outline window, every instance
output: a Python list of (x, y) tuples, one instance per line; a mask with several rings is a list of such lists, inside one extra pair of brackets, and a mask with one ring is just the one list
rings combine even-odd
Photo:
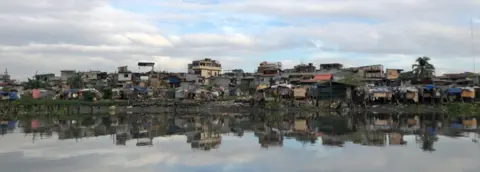
[(129, 74), (127, 73), (122, 75), (126, 78), (130, 77), (129, 76)]
[(201, 75), (201, 71), (199, 70), (195, 70), (194, 73), (196, 75)]

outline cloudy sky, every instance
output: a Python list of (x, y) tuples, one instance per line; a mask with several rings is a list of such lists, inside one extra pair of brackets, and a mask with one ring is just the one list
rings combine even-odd
[[(476, 16), (480, 18), (480, 0), (355, 0), (279, 0), (271, 1), (249, 0), (36, 0), (34, 4), (29, 0), (1, 0), (0, 5), (0, 72), (7, 68), (16, 79), (23, 79), (36, 73), (58, 72), (62, 69), (95, 70), (115, 71), (118, 65), (129, 65), (131, 70), (137, 70), (136, 61), (155, 61), (157, 70), (185, 72), (189, 61), (205, 57), (209, 57), (221, 61), (225, 69), (241, 68), (251, 72), (260, 61), (282, 61), (285, 67), (290, 67), (301, 62), (306, 63), (312, 62), (316, 65), (321, 63), (338, 62), (351, 66), (383, 63), (388, 68), (399, 68), (410, 69), (415, 58), (419, 56), (430, 56), (439, 73), (465, 71), (473, 71), (472, 42), (470, 34), (470, 20)], [(477, 36), (476, 54), (480, 55), (480, 21), (478, 19), (473, 29)]]

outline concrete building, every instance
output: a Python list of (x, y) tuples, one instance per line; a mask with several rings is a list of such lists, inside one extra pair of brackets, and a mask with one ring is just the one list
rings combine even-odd
[(76, 71), (74, 70), (63, 70), (59, 71), (61, 72), (60, 76), (61, 80), (65, 81), (69, 79), (67, 78), (69, 78), (75, 75), (76, 73)]
[(343, 68), (343, 65), (339, 63), (329, 63), (325, 64), (320, 64), (320, 70), (330, 70), (334, 69), (335, 70), (339, 70)]
[(236, 85), (240, 85), (241, 83), (242, 78), (244, 77), (245, 73), (242, 69), (232, 69), (234, 70), (224, 71), (225, 72), (221, 75), (229, 78), (232, 80), (232, 84)]
[(217, 76), (215, 77), (211, 77), (206, 80), (207, 82), (207, 84), (209, 84), (213, 86), (217, 86), (227, 88), (230, 86), (232, 79), (229, 78), (224, 76)]
[(280, 75), (281, 75), (282, 66), (281, 62), (270, 63), (265, 61), (261, 63), (260, 63), (257, 69), (256, 76), (257, 74), (256, 81), (256, 85), (268, 85), (272, 82), (275, 83), (280, 81), (281, 77)]
[(347, 70), (353, 71), (358, 73), (362, 78), (363, 81), (368, 84), (378, 84), (383, 83), (383, 82), (385, 79), (385, 73), (384, 66), (380, 64), (376, 64), (378, 65), (373, 65), (357, 67), (349, 68)]
[(309, 63), (308, 65), (304, 64), (300, 64), (295, 66), (294, 65), (293, 72), (298, 73), (305, 73), (314, 72), (316, 71), (316, 67), (312, 64), (314, 63)]
[(191, 64), (188, 64), (188, 73), (191, 74), (199, 75), (199, 76), (207, 78), (214, 76), (218, 76), (220, 73), (222, 69), (222, 67), (219, 61), (213, 60), (209, 58), (205, 58), (205, 59), (193, 61)]
[(48, 74), (39, 74), (35, 75), (35, 79), (38, 80), (42, 81), (47, 82), (55, 78), (55, 74), (51, 73), (46, 73)]

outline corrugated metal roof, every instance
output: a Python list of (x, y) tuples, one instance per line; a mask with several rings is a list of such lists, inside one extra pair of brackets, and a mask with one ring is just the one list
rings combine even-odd
[(317, 81), (322, 81), (331, 80), (333, 75), (331, 74), (317, 74), (317, 76), (316, 74), (312, 80)]
[(319, 74), (315, 75), (312, 79), (308, 80), (304, 80), (300, 82), (303, 82), (307, 83), (310, 82), (326, 81), (327, 81), (331, 80), (333, 76), (332, 74)]

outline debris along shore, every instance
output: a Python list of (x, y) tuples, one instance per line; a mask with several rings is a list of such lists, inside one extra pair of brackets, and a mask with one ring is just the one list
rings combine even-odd
[(388, 104), (368, 106), (350, 106), (342, 102), (322, 102), (319, 107), (308, 101), (286, 102), (282, 102), (267, 100), (260, 104), (252, 104), (249, 99), (236, 99), (234, 100), (200, 101), (196, 100), (158, 100), (140, 101), (136, 102), (103, 100), (94, 102), (63, 100), (52, 100), (4, 101), (0, 103), (0, 116), (19, 115), (39, 115), (84, 114), (109, 113), (115, 114), (118, 113), (151, 113), (174, 112), (182, 113), (183, 112), (196, 112), (200, 113), (204, 112), (233, 113), (244, 113), (264, 111), (313, 112), (337, 112), (337, 114), (346, 114), (351, 112), (360, 113), (413, 113), (417, 114), (426, 113), (445, 113), (459, 115), (472, 115), (480, 111), (480, 107), (476, 104), (470, 103), (439, 105), (398, 105)]

